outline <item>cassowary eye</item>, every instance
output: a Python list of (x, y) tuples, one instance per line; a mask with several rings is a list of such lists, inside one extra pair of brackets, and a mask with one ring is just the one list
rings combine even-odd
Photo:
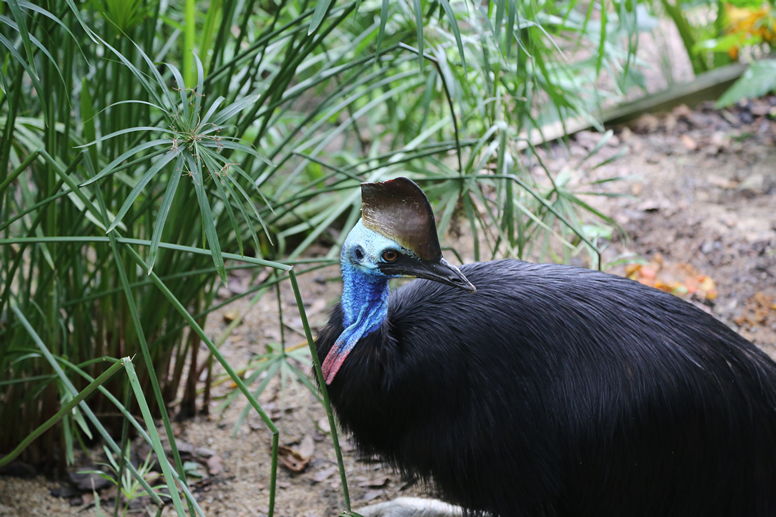
[(388, 249), (388, 250), (383, 251), (382, 256), (382, 258), (385, 262), (392, 263), (399, 259), (399, 254), (397, 251)]

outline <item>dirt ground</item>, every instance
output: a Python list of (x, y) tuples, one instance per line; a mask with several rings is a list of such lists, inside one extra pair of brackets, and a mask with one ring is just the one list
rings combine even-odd
[[(590, 186), (599, 194), (584, 199), (611, 216), (623, 228), (604, 244), (604, 269), (672, 290), (708, 310), (776, 357), (776, 97), (769, 97), (720, 112), (705, 104), (693, 111), (683, 106), (663, 115), (646, 115), (625, 127), (618, 127), (594, 161), (621, 154), (620, 158), (599, 168), (577, 162), (603, 138), (599, 133), (583, 132), (565, 144), (555, 144), (543, 151), (551, 171), (570, 167), (580, 186), (614, 175), (625, 179)], [(220, 416), (218, 407), (232, 387), (226, 382), (216, 385), (209, 416), (201, 416), (178, 425), (179, 441), (203, 477), (194, 484), (198, 499), (207, 516), (264, 516), (268, 508), (269, 458), (270, 436), (256, 414), (250, 413), (236, 432), (232, 432), (245, 404), (239, 399)], [(287, 447), (286, 465), (279, 466), (276, 514), (280, 517), (329, 517), (342, 509), (339, 479), (324, 412), (309, 390), (288, 375), (272, 379), (259, 399), (280, 430), (280, 444)], [(231, 332), (221, 348), (231, 365), (246, 365), (266, 351), (267, 345), (281, 341), (276, 298), (268, 294), (254, 305), (246, 299), (229, 306), (209, 320), (208, 331), (217, 340), (235, 318), (245, 317)], [(0, 477), (0, 516), (99, 515), (92, 493), (63, 492), (67, 497), (52, 497), (51, 492), (62, 491), (63, 483), (40, 478)], [(423, 487), (408, 485), (378, 463), (360, 460), (346, 437), (342, 440), (353, 505), (357, 507), (402, 495), (429, 494)], [(339, 295), (338, 268), (330, 267), (301, 277), (301, 288), (310, 305), (306, 308), (314, 328), (321, 326)], [(289, 349), (299, 350), (304, 338), (289, 285), (281, 288), (285, 327), (282, 332)], [(235, 292), (247, 288), (248, 277), (235, 277), (228, 288)], [(143, 498), (134, 502), (134, 511), (144, 515)], [(103, 490), (99, 500), (109, 499), (111, 490)], [(306, 372), (308, 367), (298, 361), (296, 365)]]

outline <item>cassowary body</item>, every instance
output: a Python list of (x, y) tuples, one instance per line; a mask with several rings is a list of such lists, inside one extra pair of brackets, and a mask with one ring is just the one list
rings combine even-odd
[[(350, 260), (354, 244), (350, 238), (343, 252), (343, 300), (317, 341), (333, 404), (343, 427), (351, 432), (363, 453), (378, 455), (407, 474), (432, 481), (446, 500), (459, 504), (474, 514), (486, 512), (499, 517), (740, 517), (776, 517), (776, 365), (756, 347), (701, 310), (673, 296), (620, 277), (568, 266), (533, 264), (512, 260), (464, 265), (462, 274), (477, 290), (467, 294), (454, 280), (415, 280), (388, 295), (388, 275), (380, 275)], [(353, 239), (363, 242), (361, 228)]]

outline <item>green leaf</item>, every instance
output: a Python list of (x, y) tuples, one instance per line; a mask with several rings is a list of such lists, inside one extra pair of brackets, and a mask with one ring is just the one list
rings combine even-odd
[(103, 141), (108, 140), (117, 136), (143, 131), (156, 132), (160, 132), (170, 134), (175, 134), (174, 131), (164, 128), (149, 126), (136, 126), (115, 131), (90, 142), (76, 147), (83, 148), (92, 146)]
[(104, 177), (114, 172), (114, 168), (122, 162), (144, 150), (159, 146), (172, 146), (175, 142), (170, 139), (160, 139), (158, 140), (154, 140), (140, 144), (123, 153), (107, 165), (93, 177), (81, 184), (81, 186), (87, 186), (98, 181)]
[(382, 45), (385, 34), (385, 30), (389, 14), (390, 3), (389, 0), (382, 0), (381, 8), (380, 13), (380, 22), (378, 35), (376, 44), (376, 48), (379, 52), (382, 48)]
[(212, 253), (213, 262), (223, 282), (226, 283), (227, 279), (225, 270), (223, 257), (217, 232), (215, 225), (210, 203), (205, 192), (204, 183), (204, 174), (199, 162), (186, 153), (186, 160), (191, 172), (200, 211), (200, 217), (204, 230), (208, 245)]
[(258, 99), (258, 95), (253, 95), (242, 98), (219, 111), (213, 118), (213, 124), (220, 125), (224, 123), (238, 113), (255, 103)]
[(455, 15), (448, 1), (446, 0), (439, 0), (442, 7), (447, 17), (454, 35), (463, 67), (466, 68), (465, 52), (459, 28)]
[[(138, 377), (130, 360), (124, 362), (129, 382), (146, 425), (151, 441), (152, 447), (159, 461), (165, 479), (167, 484), (168, 492), (172, 499), (173, 505), (179, 515), (185, 515), (185, 511), (182, 504), (179, 493), (178, 478), (167, 459), (166, 454), (159, 435), (156, 429), (156, 425), (145, 397)], [(185, 480), (180, 480), (181, 485), (185, 485)]]
[(323, 20), (329, 8), (334, 2), (334, 0), (318, 0), (308, 29), (307, 34), (310, 35), (317, 31)]
[(153, 164), (135, 185), (131, 191), (127, 196), (119, 211), (107, 230), (106, 233), (113, 231), (122, 220), (132, 205), (137, 199), (141, 192), (154, 176), (180, 153), (180, 150), (174, 150), (167, 153), (153, 163)]
[(598, 36), (599, 38), (599, 44), (597, 52), (597, 56), (595, 70), (596, 76), (600, 76), (601, 69), (605, 55), (606, 55), (605, 48), (607, 37), (607, 25), (608, 27), (607, 18), (608, 12), (606, 0), (600, 0), (600, 16), (601, 18), (599, 22), (600, 31)]
[(776, 90), (776, 59), (768, 59), (754, 62), (744, 73), (720, 98), (716, 103), (716, 108), (722, 108), (727, 107), (743, 99), (760, 97), (772, 91)]
[(180, 104), (182, 111), (182, 118), (189, 123), (191, 122), (190, 108), (188, 98), (188, 91), (183, 78), (178, 69), (174, 66), (168, 63), (166, 65), (176, 81), (176, 88), (179, 94), (180, 100)]
[(156, 258), (163, 230), (181, 177), (183, 173), (183, 156), (179, 154), (170, 174), (164, 197), (155, 222), (151, 241), (151, 245), (147, 262), (147, 270), (149, 274), (152, 271)]
[(418, 48), (418, 53), (419, 65), (422, 71), (425, 62), (424, 57), (424, 27), (421, 0), (413, 0), (413, 9), (415, 17), (417, 46)]
[[(62, 75), (61, 69), (49, 51), (38, 39), (31, 35), (29, 35), (29, 39), (33, 46), (39, 50), (46, 56), (50, 63), (55, 69), (63, 85), (64, 83), (64, 78)], [(19, 30), (18, 26), (11, 20), (8, 17), (0, 15), (0, 22), (4, 23), (13, 29), (17, 31)]]
[(200, 124), (202, 126), (208, 124), (211, 117), (213, 115), (220, 105), (226, 99), (222, 96), (219, 96), (210, 106), (205, 114), (202, 118)]
[(736, 32), (717, 38), (709, 39), (697, 42), (692, 49), (693, 54), (698, 54), (709, 51), (714, 52), (721, 52), (725, 53), (734, 48), (752, 45), (759, 43), (762, 39), (758, 36), (749, 34), (742, 32)]

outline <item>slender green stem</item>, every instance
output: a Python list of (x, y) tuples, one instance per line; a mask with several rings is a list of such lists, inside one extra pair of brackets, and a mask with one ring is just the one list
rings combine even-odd
[[(0, 245), (20, 244), (69, 243), (109, 243), (111, 239), (108, 237), (90, 236), (55, 236), (53, 237), (28, 237), (8, 238), (0, 239)], [(291, 266), (277, 262), (264, 260), (246, 256), (229, 253), (223, 253), (224, 258), (270, 267), (285, 271), (291, 270)], [(167, 243), (159, 243), (159, 247), (162, 248), (196, 254), (212, 256), (213, 251), (206, 249)], [(130, 244), (150, 247), (152, 244), (151, 240), (117, 237), (116, 242), (123, 244)]]
[[(148, 275), (167, 300), (183, 318), (187, 321), (191, 328), (203, 341), (212, 355), (221, 365), (257, 413), (271, 433), (272, 437), (272, 456), (270, 480), (270, 495), (268, 516), (272, 517), (274, 513), (277, 482), (277, 461), (279, 446), (279, 431), (272, 420), (263, 409), (240, 377), (224, 357), (199, 324), (155, 273), (153, 271)], [(133, 248), (126, 247), (131, 257), (140, 268), (145, 264), (142, 258)]]
[(308, 321), (302, 297), (299, 288), (295, 273), (292, 270), (288, 272), (290, 281), (304, 330), (311, 356), (315, 373), (319, 388), (323, 397), (323, 403), (327, 416), (331, 432), (332, 442), (334, 447), (341, 483), (342, 494), (346, 512), (352, 512), (346, 472), (342, 452), (339, 443), (336, 420), (331, 405), (327, 387), (323, 377), (320, 362), (315, 344)]
[[(168, 491), (171, 497), (176, 510), (180, 516), (185, 515), (175, 481), (176, 477), (166, 460), (164, 447), (162, 446), (160, 438), (156, 430), (156, 425), (150, 411), (141, 388), (140, 381), (131, 362), (127, 362), (126, 365), (127, 374), (137, 402), (139, 406), (151, 439), (151, 443), (161, 466), (164, 476), (168, 481)], [(180, 476), (180, 480), (185, 486), (185, 476), (181, 471)], [(174, 448), (174, 436), (172, 436), (170, 445)], [(193, 507), (190, 513), (194, 514)]]
[(196, 71), (194, 67), (194, 62), (193, 57), (195, 52), (196, 32), (196, 0), (185, 0), (183, 28), (184, 35), (183, 44), (183, 60), (184, 82), (187, 88), (194, 88), (195, 84)]
[(37, 158), (40, 153), (40, 150), (36, 150), (26, 157), (24, 161), (0, 183), (0, 193), (2, 193), (12, 181), (13, 181)]

